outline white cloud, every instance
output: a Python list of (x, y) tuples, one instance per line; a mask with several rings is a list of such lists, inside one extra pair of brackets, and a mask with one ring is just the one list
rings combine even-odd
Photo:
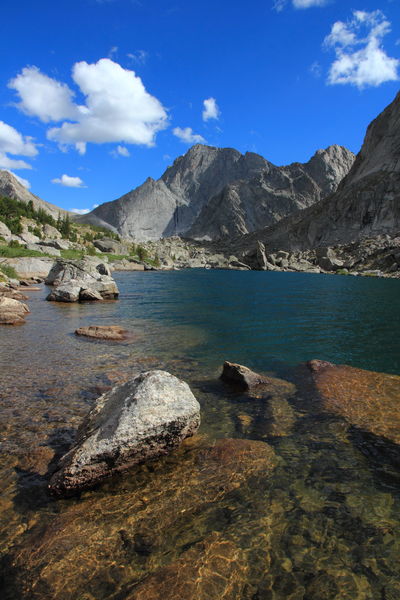
[(14, 159), (10, 158), (5, 154), (1, 152), (0, 153), (0, 168), (6, 169), (32, 169), (31, 165), (22, 160)]
[(37, 155), (38, 151), (36, 146), (33, 142), (31, 137), (27, 136), (24, 136), (11, 126), (0, 120), (0, 168), (11, 169), (32, 169), (31, 165), (23, 160), (11, 158), (7, 155), (28, 156), (32, 157)]
[(86, 150), (86, 143), (96, 143), (121, 142), (154, 146), (156, 133), (167, 127), (167, 113), (159, 100), (147, 92), (140, 78), (132, 70), (123, 69), (117, 62), (104, 58), (91, 65), (83, 61), (75, 64), (72, 73), (72, 78), (86, 98), (84, 105), (75, 104), (72, 100), (74, 93), (68, 86), (44, 75), (35, 67), (27, 67), (14, 79), (8, 85), (17, 91), (21, 100), (18, 106), (23, 112), (39, 117), (43, 122), (55, 121), (64, 121), (61, 126), (48, 129), (47, 138), (57, 142), (62, 146), (73, 144), (80, 153), (84, 154)]
[(332, 27), (331, 32), (324, 40), (325, 47), (334, 49), (337, 58), (330, 67), (328, 78), (328, 84), (349, 84), (354, 85), (361, 89), (367, 86), (378, 86), (387, 81), (395, 81), (399, 79), (398, 74), (399, 60), (388, 56), (381, 46), (382, 38), (391, 31), (391, 25), (380, 9), (372, 12), (354, 11), (352, 19), (347, 22), (337, 21)]
[(218, 119), (220, 114), (220, 111), (215, 99), (215, 98), (211, 97), (203, 101), (204, 109), (202, 115), (203, 121), (207, 121), (211, 119)]
[(95, 204), (91, 207), (93, 208), (83, 209), (79, 209), (75, 208), (71, 209), (71, 212), (82, 215), (87, 214), (100, 205), (96, 204)]
[(63, 174), (60, 178), (56, 178), (51, 180), (52, 183), (59, 184), (66, 187), (80, 188), (85, 187), (84, 183), (80, 177), (72, 177), (65, 174)]
[(198, 134), (194, 134), (193, 129), (189, 127), (183, 128), (177, 127), (173, 129), (173, 134), (181, 140), (182, 142), (191, 144), (198, 143), (203, 143), (206, 141), (202, 136)]
[(119, 156), (126, 157), (130, 157), (130, 153), (128, 149), (124, 146), (118, 145), (115, 149), (111, 151), (111, 155), (118, 159)]
[(29, 181), (26, 179), (19, 176), (15, 173), (6, 169), (9, 173), (13, 175), (25, 188), (30, 189), (31, 185)]
[(17, 105), (23, 113), (30, 115), (35, 116), (44, 122), (57, 121), (64, 119), (75, 119), (79, 113), (79, 107), (73, 103), (74, 92), (66, 85), (51, 78), (46, 75), (41, 73), (36, 66), (23, 68), (25, 69), (8, 83), (8, 87), (15, 90), (20, 97), (20, 101)]
[(329, 0), (292, 0), (292, 5), (293, 3), (294, 8), (300, 9), (304, 9), (312, 7), (320, 7), (324, 6), (328, 4)]
[[(296, 9), (305, 9), (313, 7), (320, 7), (325, 6), (332, 0), (292, 0), (291, 5)], [(273, 7), (277, 12), (281, 12), (287, 4), (289, 0), (275, 0)]]

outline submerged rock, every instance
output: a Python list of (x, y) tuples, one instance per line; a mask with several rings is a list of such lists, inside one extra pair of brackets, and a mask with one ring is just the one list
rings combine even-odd
[(400, 376), (368, 371), (345, 365), (336, 365), (322, 361), (313, 360), (308, 364), (313, 374), (313, 379), (321, 400), (323, 408), (327, 411), (342, 416), (350, 423), (360, 429), (381, 437), (400, 445)]
[(105, 340), (125, 340), (127, 336), (127, 331), (123, 328), (119, 326), (91, 326), (78, 328), (75, 332), (76, 335)]
[[(63, 503), (60, 513), (53, 513), (45, 527), (38, 525), (25, 534), (21, 544), (10, 557), (10, 567), (5, 577), (11, 579), (14, 596), (24, 600), (68, 600), (82, 597), (103, 598), (106, 584), (108, 597), (147, 599), (146, 592), (153, 598), (192, 600), (203, 598), (242, 599), (240, 592), (250, 579), (243, 564), (251, 545), (262, 546), (267, 560), (268, 544), (267, 527), (260, 519), (258, 500), (254, 490), (266, 484), (277, 463), (274, 450), (264, 442), (241, 439), (220, 439), (213, 442), (203, 437), (196, 436), (186, 440), (174, 454), (152, 464), (151, 473), (145, 466), (139, 467), (121, 482), (115, 481), (103, 490), (86, 494), (77, 502)], [(229, 524), (232, 516), (242, 509), (245, 497), (247, 509), (252, 505), (256, 520)], [(230, 528), (228, 532), (215, 533), (215, 514)], [(193, 582), (193, 575), (200, 574), (204, 581)], [(237, 548), (242, 544), (246, 546), (245, 555)], [(165, 581), (171, 581), (171, 589), (167, 590)], [(244, 537), (237, 534), (238, 526)], [(137, 595), (143, 588), (143, 595)]]
[(78, 261), (61, 259), (55, 262), (46, 280), (45, 284), (55, 286), (55, 289), (48, 295), (47, 300), (64, 302), (93, 301), (107, 299), (116, 299), (119, 294), (117, 286), (111, 275), (109, 267), (104, 263), (95, 258), (87, 257)]
[(210, 537), (194, 546), (184, 553), (178, 560), (167, 566), (158, 570), (133, 589), (131, 593), (126, 596), (126, 600), (190, 600), (240, 600), (247, 584), (248, 568), (245, 552), (232, 541), (224, 539), (221, 534), (213, 533)]
[(12, 325), (21, 324), (25, 322), (25, 318), (26, 314), (30, 312), (26, 304), (17, 300), (13, 298), (2, 296), (4, 297), (0, 297), (0, 324), (5, 325)]
[(57, 495), (67, 495), (89, 487), (117, 472), (125, 470), (138, 463), (167, 454), (180, 445), (183, 440), (196, 432), (200, 423), (200, 406), (187, 384), (167, 372), (157, 370), (144, 373), (122, 385), (118, 386), (101, 396), (86, 418), (80, 430), (77, 444), (62, 458), (59, 469), (54, 475), (50, 483), (50, 490)]

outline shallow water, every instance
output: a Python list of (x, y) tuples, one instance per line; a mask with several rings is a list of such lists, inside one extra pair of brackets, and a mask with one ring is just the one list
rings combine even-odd
[[(217, 534), (240, 551), (244, 567), (233, 575), (242, 583), (225, 597), (254, 600), (305, 599), (309, 600), (400, 598), (399, 552), (400, 548), (400, 478), (396, 465), (374, 454), (340, 416), (328, 415), (309, 399), (310, 390), (297, 364), (315, 358), (400, 375), (400, 281), (305, 274), (192, 270), (178, 272), (116, 273), (121, 294), (119, 302), (67, 306), (43, 301), (47, 291), (29, 293), (31, 313), (22, 327), (0, 329), (0, 370), (1, 374), (0, 453), (0, 541), (4, 593), (7, 598), (51, 598), (123, 599), (132, 587), (177, 560), (185, 561), (186, 552), (195, 552), (197, 547)], [(157, 492), (169, 483), (165, 473), (181, 469), (190, 482), (191, 468), (179, 453), (150, 467), (136, 470), (74, 500), (54, 502), (46, 493), (46, 473), (50, 460), (71, 446), (78, 425), (98, 395), (108, 386), (151, 368), (165, 368), (188, 382), (202, 405), (202, 433), (209, 438), (245, 438), (270, 443), (277, 457), (277, 466), (271, 477), (258, 475), (236, 490), (170, 522), (167, 532), (160, 531), (148, 554), (131, 548), (125, 534), (118, 546), (115, 541), (129, 519), (120, 508), (138, 494), (151, 494), (157, 474)], [(224, 386), (218, 378), (223, 360), (230, 360), (293, 382), (297, 388), (290, 396), (258, 397), (240, 394)], [(70, 531), (80, 549), (73, 557), (67, 542), (60, 542), (64, 555), (45, 569), (46, 556), (28, 563), (25, 575), (16, 557), (37, 538), (68, 523), (71, 511), (78, 514)], [(74, 329), (89, 324), (120, 324), (134, 333), (131, 343), (106, 343), (75, 337)], [(91, 539), (86, 523), (96, 514), (96, 531)], [(24, 580), (39, 578), (42, 584), (25, 590)], [(117, 561), (105, 556), (113, 548)], [(136, 530), (138, 523), (134, 519), (127, 530)]]

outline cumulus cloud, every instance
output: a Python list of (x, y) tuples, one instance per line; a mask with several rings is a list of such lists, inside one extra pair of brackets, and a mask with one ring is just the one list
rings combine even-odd
[(23, 160), (11, 158), (7, 154), (32, 157), (37, 155), (38, 151), (36, 146), (33, 142), (31, 137), (27, 136), (24, 136), (13, 127), (2, 121), (0, 121), (0, 168), (11, 169), (32, 169), (31, 165)]
[[(332, 0), (292, 0), (291, 2), (292, 6), (296, 9), (305, 9), (313, 7), (321, 7), (326, 5)], [(277, 12), (281, 12), (284, 9), (288, 2), (288, 0), (275, 0), (273, 7)]]
[(211, 119), (218, 119), (220, 114), (220, 111), (216, 101), (215, 98), (211, 97), (203, 101), (204, 109), (202, 115), (203, 121), (207, 121)]
[(130, 157), (130, 153), (128, 149), (124, 146), (118, 145), (115, 149), (111, 151), (112, 156), (113, 156), (116, 158), (120, 157), (118, 156), (126, 157)]
[(50, 181), (55, 184), (59, 184), (66, 187), (80, 188), (85, 187), (84, 183), (80, 177), (74, 177), (64, 174), (59, 178), (55, 178)]
[(188, 127), (184, 128), (177, 127), (173, 129), (173, 134), (181, 140), (182, 142), (190, 144), (199, 143), (204, 143), (205, 139), (200, 135), (193, 132), (192, 128)]
[(349, 84), (354, 85), (361, 89), (367, 86), (378, 86), (385, 82), (398, 80), (398, 69), (400, 61), (395, 58), (389, 57), (381, 45), (382, 39), (391, 31), (391, 25), (380, 9), (372, 12), (360, 11), (353, 11), (353, 17), (347, 22), (338, 21), (333, 25), (330, 33), (324, 40), (324, 47), (334, 49), (337, 58), (330, 67), (328, 78), (328, 83), (332, 85), (337, 84)]
[(83, 155), (86, 150), (86, 143), (97, 143), (120, 142), (153, 146), (157, 132), (167, 127), (167, 114), (159, 100), (147, 92), (140, 77), (136, 76), (134, 71), (124, 69), (117, 63), (107, 58), (103, 58), (93, 65), (83, 61), (75, 64), (72, 71), (72, 78), (85, 97), (85, 104), (79, 105), (73, 102), (74, 92), (65, 84), (57, 81), (41, 73), (37, 67), (27, 67), (14, 79), (8, 85), (19, 94), (20, 100), (18, 107), (25, 113), (36, 116), (44, 122), (62, 122), (60, 126), (50, 128), (47, 133), (48, 139), (58, 142), (60, 146), (73, 145)]
[(26, 114), (37, 117), (44, 122), (57, 121), (64, 119), (76, 119), (79, 113), (79, 107), (75, 105), (73, 101), (74, 93), (67, 85), (57, 81), (40, 72), (38, 68), (34, 66), (24, 68), (24, 70), (8, 83), (8, 87), (15, 90), (20, 97), (20, 101), (17, 105), (20, 110)]

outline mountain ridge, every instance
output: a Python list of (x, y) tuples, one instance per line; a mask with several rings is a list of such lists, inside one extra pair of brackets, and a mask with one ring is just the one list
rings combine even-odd
[[(297, 162), (279, 168), (260, 155), (250, 152), (243, 154), (233, 148), (220, 148), (196, 144), (189, 149), (187, 153), (177, 158), (158, 180), (149, 178), (141, 185), (116, 200), (102, 204), (90, 213), (79, 218), (81, 222), (110, 227), (124, 237), (140, 241), (153, 240), (176, 235), (198, 239), (219, 239), (237, 232), (246, 233), (257, 225), (259, 229), (285, 216), (290, 212), (310, 205), (337, 187), (341, 179), (349, 170), (354, 159), (353, 153), (340, 146), (334, 145), (319, 151), (305, 164)], [(254, 194), (254, 189), (261, 190), (265, 205), (274, 200), (281, 203), (280, 209), (268, 214), (265, 208), (257, 213), (254, 223), (245, 215), (253, 213), (260, 194)], [(239, 196), (244, 197), (245, 211), (235, 211), (235, 203), (226, 192), (222, 199), (218, 197), (227, 186), (236, 186), (232, 193), (236, 192), (239, 184)], [(214, 205), (229, 201), (231, 214), (230, 227), (225, 227), (224, 211), (215, 211)], [(219, 213), (219, 222), (214, 221)]]

